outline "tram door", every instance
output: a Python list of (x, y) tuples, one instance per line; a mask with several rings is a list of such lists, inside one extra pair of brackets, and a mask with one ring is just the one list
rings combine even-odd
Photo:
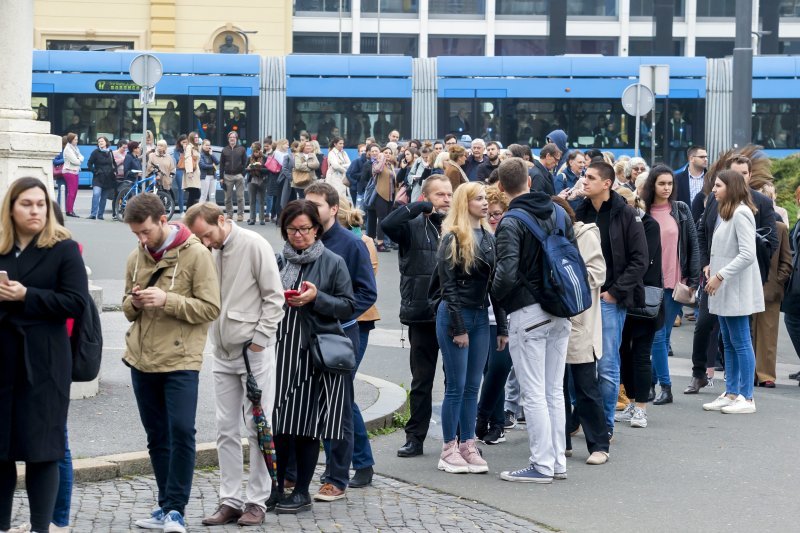
[(453, 134), (460, 138), (464, 135), (469, 135), (472, 139), (481, 138), (485, 141), (493, 140), (502, 142), (502, 117), (499, 99), (467, 98), (447, 99), (442, 103), (444, 108), (441, 114), (443, 125), (439, 127), (441, 135)]

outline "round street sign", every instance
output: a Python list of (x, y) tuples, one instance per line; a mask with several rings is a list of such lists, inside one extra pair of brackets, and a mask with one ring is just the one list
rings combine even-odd
[(159, 59), (155, 56), (151, 54), (142, 54), (135, 57), (131, 63), (130, 68), (130, 72), (131, 78), (134, 82), (142, 87), (154, 87), (156, 83), (160, 80), (163, 74), (163, 68)]
[[(654, 96), (652, 91), (646, 86), (642, 84), (632, 84), (625, 89), (622, 96), (622, 104), (624, 109), (629, 115), (636, 116), (642, 116), (650, 112), (654, 106)], [(637, 87), (638, 89), (638, 109), (637, 106)]]

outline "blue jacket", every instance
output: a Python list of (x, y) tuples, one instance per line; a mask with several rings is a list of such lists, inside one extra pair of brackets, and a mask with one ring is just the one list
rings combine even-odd
[(351, 189), (357, 188), (363, 169), (363, 167), (366, 161), (366, 154), (363, 154), (359, 157), (354, 159), (351, 163), (346, 172), (346, 176), (351, 185), (350, 186)]
[(326, 248), (344, 259), (350, 275), (355, 301), (354, 313), (347, 321), (342, 323), (343, 327), (355, 320), (370, 308), (377, 301), (377, 286), (368, 249), (364, 243), (350, 231), (336, 223), (322, 235), (322, 242)]
[(142, 171), (142, 164), (141, 159), (135, 157), (132, 153), (128, 152), (125, 157), (123, 165), (123, 174), (127, 180), (134, 181), (141, 179), (142, 175), (140, 174), (132, 174), (130, 173), (135, 170)]
[(558, 147), (562, 154), (561, 160), (559, 162), (556, 169), (560, 169), (566, 162), (569, 151), (568, 146), (568, 136), (563, 130), (558, 129), (551, 132), (547, 135), (547, 139)]

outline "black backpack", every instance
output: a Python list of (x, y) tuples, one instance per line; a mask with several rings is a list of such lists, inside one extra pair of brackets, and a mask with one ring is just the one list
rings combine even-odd
[(82, 316), (75, 319), (71, 341), (72, 355), (72, 382), (88, 382), (94, 380), (99, 374), (102, 358), (103, 339), (99, 313), (93, 299), (88, 297)]

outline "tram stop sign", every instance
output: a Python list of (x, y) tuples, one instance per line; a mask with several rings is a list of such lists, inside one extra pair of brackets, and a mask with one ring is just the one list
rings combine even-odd
[(643, 116), (650, 112), (654, 107), (655, 100), (652, 90), (645, 85), (637, 83), (629, 86), (624, 90), (622, 97), (622, 104), (624, 109), (629, 115), (636, 116)]
[[(144, 89), (153, 89), (163, 76), (163, 67), (159, 59), (155, 56), (151, 54), (140, 54), (133, 59), (130, 66), (130, 73), (132, 81)], [(145, 97), (154, 96), (154, 91), (142, 90), (143, 103), (150, 103), (151, 99)]]

